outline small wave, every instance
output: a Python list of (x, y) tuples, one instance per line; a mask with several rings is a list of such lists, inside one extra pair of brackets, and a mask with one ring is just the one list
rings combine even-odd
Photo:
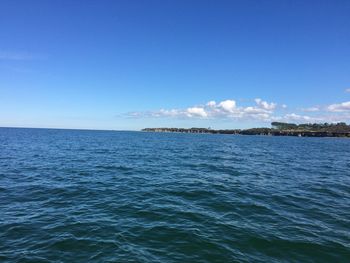
[(98, 169), (109, 170), (114, 170), (125, 171), (129, 171), (133, 170), (133, 168), (125, 166), (119, 165), (98, 165), (94, 167)]

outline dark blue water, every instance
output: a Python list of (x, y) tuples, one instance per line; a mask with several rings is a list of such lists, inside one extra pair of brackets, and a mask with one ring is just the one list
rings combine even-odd
[(0, 262), (350, 262), (350, 140), (334, 138), (311, 138), (178, 134), (125, 132), (29, 129), (13, 129), (1, 128), (0, 133)]

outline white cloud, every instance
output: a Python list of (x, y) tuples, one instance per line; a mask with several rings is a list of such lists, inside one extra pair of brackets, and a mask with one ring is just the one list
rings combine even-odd
[(293, 113), (289, 114), (286, 114), (284, 117), (289, 120), (300, 121), (308, 121), (312, 120), (312, 118), (308, 116), (304, 115), (300, 115)]
[(343, 113), (339, 113), (335, 114), (334, 113), (326, 115), (321, 116), (322, 121), (327, 122), (335, 123), (340, 122), (349, 122), (350, 120), (350, 113), (346, 113), (347, 112)]
[(315, 112), (320, 111), (320, 108), (318, 107), (311, 107), (307, 108), (302, 108), (301, 110), (305, 112)]
[(266, 110), (274, 110), (276, 107), (276, 103), (269, 103), (259, 98), (256, 98), (255, 101), (258, 106), (259, 107)]
[(268, 113), (260, 112), (251, 107), (241, 108), (233, 114), (223, 114), (222, 112), (212, 111), (199, 107), (193, 107), (185, 110), (179, 110), (175, 109), (169, 110), (164, 110), (144, 112), (131, 112), (126, 115), (127, 117), (136, 118), (146, 118), (150, 117), (155, 118), (178, 118), (201, 119), (225, 119), (240, 120), (244, 121), (249, 120), (255, 120), (260, 122), (264, 122), (268, 123), (274, 121), (288, 122), (299, 123), (319, 123), (328, 122), (332, 123), (341, 122), (350, 122), (350, 113), (341, 113), (323, 114), (315, 116), (302, 115), (295, 113), (291, 113), (283, 115), (279, 115), (272, 113)]
[(282, 104), (281, 106), (284, 110), (285, 108), (286, 110), (287, 106), (286, 104)]
[(272, 116), (271, 121), (291, 122), (298, 123), (304, 123), (319, 122), (323, 122), (327, 120), (326, 118), (319, 117), (315, 117), (293, 113), (289, 113), (282, 116)]
[(219, 107), (220, 107), (224, 110), (228, 112), (229, 112), (233, 113), (236, 107), (236, 102), (233, 100), (227, 100), (223, 101), (219, 103)]
[(202, 117), (204, 118), (208, 116), (208, 115), (204, 109), (205, 108), (199, 107), (190, 107), (192, 108), (188, 108), (186, 112), (187, 112), (188, 117), (190, 117), (197, 116)]
[(180, 111), (176, 109), (174, 109), (168, 110), (162, 109), (158, 112), (159, 116), (166, 116), (175, 117), (179, 115), (180, 113)]
[(258, 114), (267, 113), (267, 111), (266, 110), (255, 107), (250, 106), (248, 107), (242, 108), (242, 111), (249, 114)]
[[(346, 102), (337, 104), (332, 104), (325, 108), (317, 107), (305, 108), (295, 112), (282, 113), (278, 110), (284, 109), (283, 104), (277, 109), (277, 105), (276, 103), (264, 101), (260, 99), (255, 99), (252, 105), (243, 106), (237, 105), (236, 100), (228, 99), (220, 102), (210, 101), (205, 104), (192, 106), (187, 108), (171, 109), (162, 109), (157, 111), (135, 112), (128, 113), (127, 116), (135, 118), (151, 117), (156, 118), (179, 118), (202, 119), (221, 119), (250, 120), (262, 122), (268, 122), (277, 121), (303, 123), (318, 122), (337, 122), (341, 121), (345, 122), (350, 121), (350, 102)], [(301, 114), (302, 111), (307, 111), (313, 113), (310, 116)]]
[(276, 104), (260, 100), (256, 101), (257, 105), (251, 106), (242, 107), (237, 105), (235, 100), (228, 99), (217, 103), (214, 101), (210, 101), (204, 105), (200, 105), (189, 107), (185, 109), (172, 109), (170, 110), (162, 109), (158, 111), (137, 113), (133, 112), (128, 114), (129, 117), (166, 117), (189, 118), (223, 118), (246, 119), (256, 119), (266, 121), (271, 117)]
[(350, 93), (350, 88), (349, 88), (345, 90), (345, 92)]
[(216, 106), (216, 102), (214, 101), (209, 101), (206, 105), (209, 107), (215, 107)]
[(350, 111), (350, 101), (346, 101), (348, 102), (345, 102), (337, 104), (332, 104), (327, 107), (327, 110), (331, 112), (341, 112)]

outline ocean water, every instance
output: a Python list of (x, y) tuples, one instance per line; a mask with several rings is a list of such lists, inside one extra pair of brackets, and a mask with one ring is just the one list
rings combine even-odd
[(0, 262), (350, 262), (350, 139), (332, 138), (309, 138), (159, 133), (0, 128)]

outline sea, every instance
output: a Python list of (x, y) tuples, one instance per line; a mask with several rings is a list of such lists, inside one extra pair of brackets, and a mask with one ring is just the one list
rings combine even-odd
[(350, 262), (350, 139), (198, 134), (160, 133), (145, 132), (7, 128), (0, 128), (0, 262), (198, 262)]

